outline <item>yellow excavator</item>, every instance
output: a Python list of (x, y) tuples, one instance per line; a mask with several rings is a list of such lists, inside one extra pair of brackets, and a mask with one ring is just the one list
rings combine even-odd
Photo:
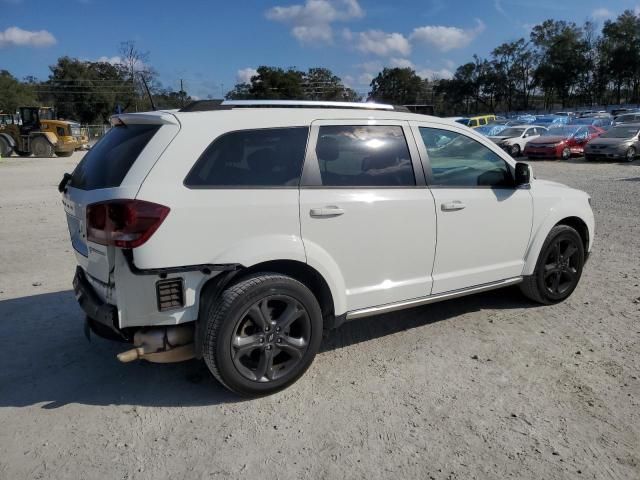
[(50, 107), (18, 107), (20, 121), (16, 121), (14, 115), (6, 114), (0, 115), (0, 156), (5, 157), (10, 156), (12, 152), (24, 157), (32, 155), (39, 157), (52, 157), (56, 155), (60, 157), (70, 157), (76, 149), (84, 148), (89, 141), (81, 132), (79, 123), (57, 120), (55, 110)]

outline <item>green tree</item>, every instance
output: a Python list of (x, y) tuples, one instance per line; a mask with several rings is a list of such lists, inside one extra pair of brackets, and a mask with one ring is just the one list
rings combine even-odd
[(545, 94), (545, 107), (550, 108), (554, 100), (554, 95), (558, 97), (564, 107), (577, 84), (578, 80), (587, 61), (586, 57), (587, 45), (584, 39), (582, 29), (572, 22), (557, 21), (549, 19), (534, 27), (530, 35), (532, 44), (536, 47), (539, 63), (534, 73), (537, 84), (542, 88)]
[(601, 52), (604, 69), (612, 81), (615, 93), (615, 102), (620, 104), (622, 97), (622, 87), (626, 84), (629, 95), (626, 101), (638, 99), (638, 86), (640, 71), (640, 18), (631, 11), (626, 9), (615, 21), (609, 20), (605, 22), (602, 32)]
[(132, 104), (132, 100), (136, 95), (127, 77), (127, 70), (121, 65), (102, 62), (87, 62), (68, 57), (60, 57), (56, 65), (50, 67), (51, 73), (48, 80), (42, 84), (40, 92), (45, 100), (49, 99), (56, 105), (60, 118), (73, 119), (85, 123), (99, 122), (107, 121), (117, 105), (126, 107)]
[(413, 69), (409, 68), (384, 68), (372, 81), (370, 85), (371, 89), (369, 93), (369, 98), (377, 101), (399, 105), (410, 104), (417, 104), (426, 101), (428, 82), (417, 75)]
[(6, 70), (0, 70), (0, 111), (7, 113), (14, 113), (19, 106), (33, 105), (37, 103), (37, 99), (33, 86), (28, 83), (22, 83)]

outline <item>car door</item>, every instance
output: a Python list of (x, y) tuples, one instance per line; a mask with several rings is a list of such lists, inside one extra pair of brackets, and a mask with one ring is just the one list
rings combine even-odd
[[(532, 224), (532, 199), (528, 189), (513, 187), (513, 168), (503, 157), (499, 150), (455, 127), (422, 123), (412, 123), (419, 148), (424, 158), (428, 184), (434, 196), (437, 219), (437, 244), (433, 275), (433, 294), (457, 290), (520, 276), (523, 270), (525, 253), (530, 239)], [(434, 142), (436, 138), (440, 139), (439, 145)], [(442, 143), (443, 136), (448, 140)]]
[(302, 236), (308, 263), (315, 268), (340, 279), (344, 286), (347, 311), (426, 296), (431, 290), (436, 234), (436, 220), (433, 196), (425, 184), (424, 175), (415, 142), (406, 122), (364, 119), (344, 121), (315, 121), (312, 125), (300, 192), (300, 215)]

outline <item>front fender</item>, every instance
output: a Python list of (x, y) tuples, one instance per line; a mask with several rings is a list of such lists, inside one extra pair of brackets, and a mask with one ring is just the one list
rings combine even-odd
[(593, 213), (588, 203), (586, 194), (583, 196), (575, 196), (555, 197), (551, 202), (549, 198), (537, 198), (534, 194), (534, 227), (531, 239), (525, 258), (525, 265), (523, 271), (523, 275), (529, 275), (533, 274), (542, 246), (552, 228), (565, 219), (572, 217), (576, 217), (583, 221), (587, 227), (589, 235), (589, 241), (587, 251), (591, 251), (593, 243), (595, 225)]

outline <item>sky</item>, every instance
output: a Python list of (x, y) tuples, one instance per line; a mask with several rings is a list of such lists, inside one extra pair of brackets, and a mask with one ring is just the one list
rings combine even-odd
[(300, 68), (327, 67), (342, 78), (346, 85), (365, 94), (372, 78), (384, 67), (412, 67), (424, 78), (449, 78), (457, 66), (470, 60), (473, 54), (486, 56), (500, 43), (527, 37), (532, 26), (548, 18), (573, 21), (580, 24), (589, 19), (600, 24), (628, 9), (640, 12), (640, 0), (277, 0), (56, 0), (0, 0), (0, 66), (19, 78), (31, 75), (44, 80), (58, 57), (66, 55), (84, 60), (117, 62), (120, 42), (133, 39), (141, 51), (149, 51), (149, 63), (158, 71), (160, 83), (178, 91), (181, 78), (187, 92), (196, 98), (219, 97), (236, 83), (247, 80), (259, 65)]

